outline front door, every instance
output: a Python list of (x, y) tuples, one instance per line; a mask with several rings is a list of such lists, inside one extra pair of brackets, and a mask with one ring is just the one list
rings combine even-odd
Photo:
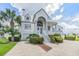
[(39, 34), (43, 34), (43, 29), (40, 25), (38, 28), (38, 32)]
[(37, 23), (37, 30), (40, 35), (43, 34), (43, 30), (45, 27), (45, 18), (41, 17), (39, 17)]

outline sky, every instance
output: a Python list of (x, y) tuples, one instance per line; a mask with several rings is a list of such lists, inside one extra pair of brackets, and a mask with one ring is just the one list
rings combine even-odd
[(79, 3), (66, 3), (68, 4), (64, 4), (64, 16), (73, 16), (78, 13), (79, 13)]
[(10, 3), (0, 3), (0, 11), (2, 11), (6, 9), (7, 8), (12, 9), (10, 10), (15, 10), (17, 14), (19, 14), (18, 9), (13, 7)]
[(46, 3), (41, 4), (43, 3), (37, 4), (31, 3), (29, 4), (25, 3), (27, 4), (22, 3), (24, 4), (18, 3), (19, 4), (15, 3), (13, 4), (7, 3), (0, 3), (0, 10), (5, 10), (5, 8), (9, 8), (16, 11), (18, 15), (20, 10), (21, 12), (22, 7), (23, 8), (27, 9), (25, 10), (29, 12), (26, 13), (30, 13), (28, 14), (32, 15), (41, 8), (45, 9), (45, 10), (51, 18), (52, 20), (56, 20), (60, 26), (61, 26), (65, 29), (79, 29), (79, 3), (60, 3), (62, 4), (58, 3), (54, 3), (48, 4), (50, 3), (44, 4)]
[(64, 7), (64, 13), (63, 11), (64, 15), (62, 16), (64, 16), (62, 20), (61, 19), (63, 26), (64, 24), (66, 28), (79, 28), (79, 3), (67, 3), (63, 5)]

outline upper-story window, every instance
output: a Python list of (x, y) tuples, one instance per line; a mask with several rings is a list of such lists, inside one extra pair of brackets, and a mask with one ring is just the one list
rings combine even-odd
[(29, 17), (26, 17), (27, 20), (29, 20)]
[(29, 14), (27, 14), (26, 13), (25, 18), (27, 21), (31, 19), (30, 18)]

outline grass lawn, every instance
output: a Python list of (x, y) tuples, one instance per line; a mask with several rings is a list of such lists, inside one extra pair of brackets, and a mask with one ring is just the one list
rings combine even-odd
[(5, 38), (0, 38), (0, 56), (3, 56), (4, 55), (13, 48), (16, 44), (16, 42), (10, 42)]
[(11, 43), (4, 44), (0, 44), (0, 56), (1, 56), (5, 55), (8, 51), (12, 49), (12, 46), (13, 48), (16, 44), (16, 42), (9, 42)]

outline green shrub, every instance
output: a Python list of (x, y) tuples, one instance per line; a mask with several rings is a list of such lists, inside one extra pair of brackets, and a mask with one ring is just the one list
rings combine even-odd
[(20, 41), (21, 37), (20, 33), (19, 33), (15, 35), (14, 36), (14, 41), (16, 42)]
[(75, 36), (79, 38), (79, 35)]
[(39, 40), (41, 44), (43, 44), (44, 38), (43, 37), (39, 37)]
[(59, 36), (55, 36), (54, 39), (55, 37), (56, 42), (61, 43), (63, 42), (63, 38)]
[(10, 36), (9, 38), (8, 36), (8, 40), (11, 41), (12, 41)]
[(16, 42), (20, 41), (20, 36), (15, 36), (14, 39), (15, 43)]
[(62, 35), (58, 33), (54, 33), (56, 34), (53, 34), (53, 36), (60, 36)]
[(57, 43), (55, 42), (59, 43), (62, 43), (63, 41), (63, 39), (60, 34), (56, 34), (52, 35), (49, 35), (50, 39), (50, 41), (53, 43)]
[(37, 34), (31, 34), (28, 36), (32, 37), (30, 36), (38, 36), (39, 38), (39, 35)]
[(4, 32), (2, 31), (0, 31), (0, 34), (4, 34)]
[(5, 44), (9, 42), (5, 37), (4, 38), (0, 38), (0, 44)]
[(53, 43), (57, 42), (56, 41), (53, 35), (49, 35), (49, 36), (51, 40), (49, 40)]
[(32, 37), (29, 39), (30, 43), (37, 44), (42, 44), (43, 42), (43, 38), (37, 37)]
[(49, 36), (52, 40), (52, 35), (50, 35)]
[(29, 42), (33, 44), (42, 44), (44, 39), (42, 38), (44, 37), (40, 37), (40, 36), (36, 34), (33, 34), (29, 35), (28, 39), (29, 37)]
[[(20, 41), (21, 37), (21, 35), (19, 34), (15, 35), (14, 36), (14, 41), (16, 42)], [(9, 36), (8, 39), (10, 41), (12, 41), (12, 36)]]
[(74, 35), (65, 35), (65, 39), (70, 40), (75, 40), (76, 38), (76, 36)]

